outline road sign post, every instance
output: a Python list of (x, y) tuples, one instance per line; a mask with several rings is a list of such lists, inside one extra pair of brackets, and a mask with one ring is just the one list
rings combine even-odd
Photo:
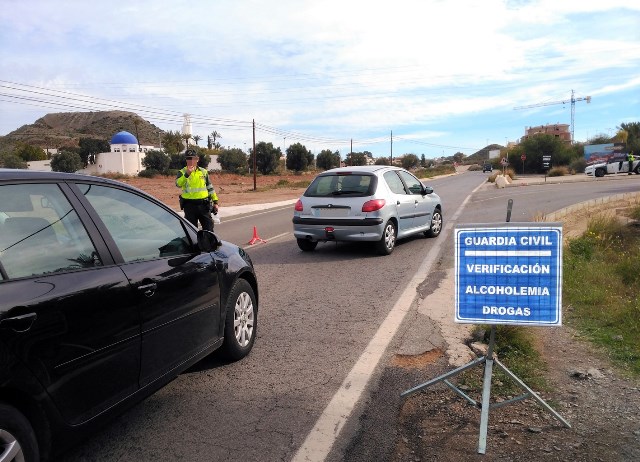
[(547, 173), (551, 166), (551, 155), (543, 155), (542, 159), (543, 163), (543, 167), (545, 170), (545, 183), (546, 181)]
[(522, 172), (524, 176), (524, 168), (526, 157), (527, 156), (523, 153), (521, 156), (522, 164)]

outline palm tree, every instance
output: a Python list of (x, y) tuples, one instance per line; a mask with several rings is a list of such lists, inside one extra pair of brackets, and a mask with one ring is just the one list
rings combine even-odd
[(201, 136), (197, 135), (195, 135), (192, 137), (198, 147), (199, 140), (200, 141), (202, 139)]
[(211, 132), (211, 138), (213, 138), (213, 145), (215, 148), (216, 142), (216, 138), (222, 138), (222, 135), (216, 131), (215, 130)]
[(188, 134), (182, 134), (181, 137), (184, 140), (186, 148), (187, 150), (189, 147), (189, 141), (192, 137), (191, 135), (187, 133)]

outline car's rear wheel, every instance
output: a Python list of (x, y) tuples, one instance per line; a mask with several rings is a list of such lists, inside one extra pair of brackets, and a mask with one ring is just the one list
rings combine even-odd
[(598, 177), (603, 177), (605, 174), (605, 170), (603, 169), (596, 169), (595, 172), (595, 176)]
[(31, 425), (24, 415), (12, 406), (0, 403), (0, 461), (5, 462), (34, 462), (39, 460), (37, 439)]
[(387, 255), (391, 254), (395, 246), (396, 240), (396, 229), (395, 225), (393, 221), (388, 221), (385, 225), (381, 239), (376, 243), (376, 248), (377, 252), (381, 255)]
[(437, 237), (441, 233), (443, 225), (443, 220), (441, 212), (439, 209), (435, 209), (432, 216), (430, 229), (424, 232), (425, 236), (430, 237)]
[(234, 284), (229, 294), (226, 305), (226, 316), (224, 334), (224, 342), (222, 348), (222, 352), (226, 358), (235, 361), (241, 359), (249, 354), (253, 346), (257, 332), (257, 321), (258, 307), (253, 289), (249, 283), (243, 279), (238, 279)]
[(316, 247), (318, 243), (317, 241), (312, 241), (308, 239), (297, 239), (297, 243), (299, 248), (303, 251), (313, 251)]

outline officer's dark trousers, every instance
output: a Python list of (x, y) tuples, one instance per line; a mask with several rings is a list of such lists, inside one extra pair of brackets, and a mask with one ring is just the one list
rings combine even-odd
[(197, 227), (199, 222), (204, 230), (214, 231), (214, 225), (209, 206), (209, 201), (205, 200), (184, 200), (184, 208), (185, 218), (195, 226)]

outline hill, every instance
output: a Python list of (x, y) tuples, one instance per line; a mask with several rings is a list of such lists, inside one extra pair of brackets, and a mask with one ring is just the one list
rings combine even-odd
[(33, 124), (25, 125), (10, 133), (0, 138), (0, 149), (9, 148), (17, 142), (21, 141), (44, 149), (49, 148), (78, 147), (79, 138), (88, 137), (109, 141), (114, 134), (122, 130), (130, 132), (137, 137), (140, 144), (157, 146), (164, 131), (143, 119), (134, 113), (125, 111), (101, 111), (97, 112), (85, 112), (51, 113), (37, 120)]
[(467, 157), (464, 162), (468, 164), (471, 163), (481, 163), (489, 158), (489, 151), (498, 149), (496, 150), (504, 149), (504, 147), (498, 144), (491, 144), (472, 154)]

